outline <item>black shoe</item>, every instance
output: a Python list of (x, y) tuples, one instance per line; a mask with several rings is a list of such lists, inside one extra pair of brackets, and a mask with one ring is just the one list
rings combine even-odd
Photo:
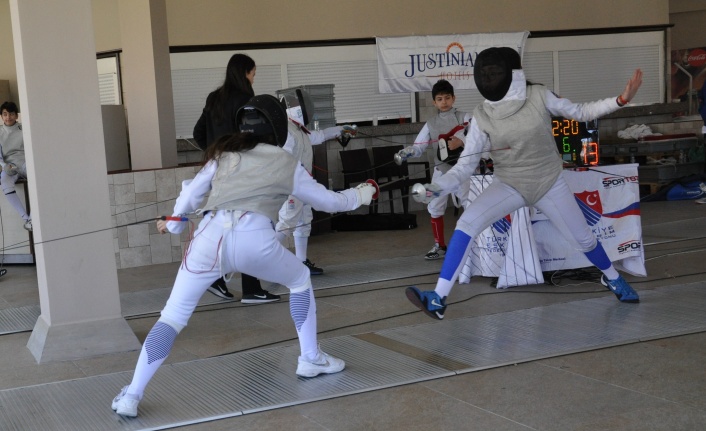
[(308, 267), (311, 275), (319, 275), (323, 274), (324, 270), (322, 268), (316, 267), (314, 263), (313, 263), (307, 258), (303, 263), (304, 263), (304, 265)]
[(208, 291), (217, 296), (224, 299), (233, 299), (233, 295), (229, 292), (224, 280), (220, 278), (214, 282), (208, 289)]
[(261, 292), (253, 294), (245, 294), (242, 296), (241, 303), (252, 304), (259, 304), (280, 301), (280, 296), (271, 293), (265, 290), (261, 291)]

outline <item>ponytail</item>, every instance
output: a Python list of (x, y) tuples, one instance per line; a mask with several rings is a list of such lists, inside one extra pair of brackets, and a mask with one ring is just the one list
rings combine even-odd
[(251, 133), (235, 133), (221, 136), (210, 145), (209, 145), (204, 154), (204, 164), (211, 160), (217, 160), (225, 152), (238, 152), (240, 153), (248, 151), (255, 147), (260, 141), (257, 136), (256, 136)]

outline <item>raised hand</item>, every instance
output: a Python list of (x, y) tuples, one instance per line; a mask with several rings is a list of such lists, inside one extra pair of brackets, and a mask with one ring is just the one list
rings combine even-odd
[(620, 102), (628, 103), (633, 99), (642, 83), (642, 78), (643, 74), (641, 69), (636, 69), (633, 75), (629, 80), (625, 88), (619, 97), (623, 100)]

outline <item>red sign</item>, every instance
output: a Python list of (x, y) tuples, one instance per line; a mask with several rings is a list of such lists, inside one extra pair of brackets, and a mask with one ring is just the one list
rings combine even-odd
[(706, 52), (702, 49), (697, 48), (690, 51), (687, 57), (687, 61), (690, 66), (695, 67), (700, 67), (706, 64)]

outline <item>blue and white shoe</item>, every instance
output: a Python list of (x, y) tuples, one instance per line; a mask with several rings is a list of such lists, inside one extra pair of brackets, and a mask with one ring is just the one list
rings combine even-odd
[(621, 302), (634, 303), (639, 303), (639, 297), (638, 295), (622, 276), (620, 276), (614, 280), (608, 280), (606, 276), (602, 274), (601, 280), (601, 284), (611, 290)]
[(435, 291), (421, 291), (414, 286), (410, 286), (405, 291), (407, 298), (417, 307), (429, 316), (437, 320), (442, 320), (446, 309), (445, 298), (441, 298)]

